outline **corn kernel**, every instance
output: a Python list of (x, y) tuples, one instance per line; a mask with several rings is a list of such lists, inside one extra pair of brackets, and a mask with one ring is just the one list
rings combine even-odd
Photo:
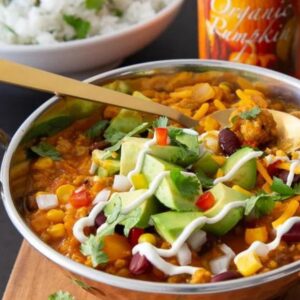
[(70, 184), (67, 184), (63, 185), (58, 188), (57, 187), (56, 194), (58, 198), (59, 202), (59, 203), (64, 204), (68, 202), (70, 197), (74, 191), (75, 189), (76, 188), (72, 185)]
[(43, 170), (48, 169), (52, 167), (54, 162), (53, 161), (51, 158), (47, 157), (41, 157), (33, 164), (33, 168), (39, 170)]
[(240, 255), (236, 258), (235, 263), (239, 272), (244, 276), (249, 276), (254, 274), (263, 267), (259, 257), (258, 256), (253, 250), (252, 252)]
[(218, 121), (213, 118), (209, 116), (208, 115), (205, 119), (204, 124), (204, 130), (207, 131), (214, 130), (218, 130), (220, 127), (220, 125)]
[(197, 120), (201, 120), (207, 113), (209, 109), (209, 104), (207, 103), (203, 103), (200, 107), (196, 112), (193, 117), (193, 119)]
[(213, 100), (215, 101), (213, 102), (215, 106), (218, 110), (225, 110), (226, 108), (226, 107), (219, 99), (215, 99), (217, 100)]
[(138, 173), (139, 174), (135, 174), (131, 177), (132, 183), (135, 189), (147, 189), (148, 187), (148, 183), (146, 178), (144, 174)]
[(59, 209), (52, 209), (47, 212), (46, 216), (48, 220), (55, 223), (59, 223), (63, 221), (65, 215), (63, 211)]
[(245, 232), (245, 240), (248, 245), (251, 245), (253, 242), (258, 241), (262, 242), (264, 243), (268, 241), (268, 232), (265, 226), (261, 227), (253, 228), (247, 228)]
[(286, 153), (282, 150), (277, 150), (276, 152), (276, 156), (282, 156), (286, 157)]
[(251, 197), (252, 195), (252, 193), (245, 189), (244, 189), (238, 185), (235, 185), (231, 188), (247, 196)]
[(143, 234), (139, 237), (138, 242), (139, 243), (149, 243), (153, 245), (156, 245), (157, 241), (157, 239), (156, 239), (155, 235), (148, 233), (144, 233), (146, 234)]
[(60, 223), (57, 224), (53, 225), (52, 225), (49, 227), (48, 227), (47, 231), (50, 236), (55, 239), (58, 239), (64, 237), (65, 233), (65, 229), (64, 224)]

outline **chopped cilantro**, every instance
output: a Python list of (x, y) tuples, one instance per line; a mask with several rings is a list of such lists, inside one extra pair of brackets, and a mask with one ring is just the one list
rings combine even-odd
[(266, 215), (272, 212), (273, 209), (276, 201), (282, 200), (282, 198), (280, 195), (273, 193), (275, 194), (266, 194), (263, 193), (253, 196), (246, 200), (245, 214), (246, 216), (251, 214), (251, 213), (257, 217), (262, 217), (260, 216)]
[(124, 223), (124, 235), (127, 236), (129, 235), (129, 232), (137, 223), (138, 222), (141, 215), (141, 208), (137, 208), (125, 218)]
[(70, 278), (74, 284), (85, 290), (90, 290), (94, 288), (89, 285), (78, 279), (74, 278)]
[(113, 223), (117, 220), (121, 213), (122, 207), (122, 202), (120, 197), (117, 197), (113, 204), (113, 210), (111, 214), (108, 217), (106, 221), (108, 224), (112, 224)]
[(104, 150), (104, 155), (102, 156), (102, 160), (104, 160), (108, 158), (112, 155), (113, 152), (116, 152), (120, 150), (122, 143), (122, 142), (124, 138), (133, 136), (140, 133), (144, 131), (149, 127), (149, 123), (142, 123), (142, 124), (138, 126), (120, 139), (117, 143), (110, 147)]
[(49, 144), (45, 142), (42, 142), (36, 146), (33, 146), (30, 148), (33, 152), (42, 157), (48, 157), (52, 159), (53, 160), (60, 160), (61, 157), (59, 152), (56, 149), (56, 148)]
[(243, 112), (240, 114), (240, 118), (248, 120), (250, 119), (254, 119), (261, 113), (261, 109), (257, 106), (247, 111)]
[(91, 258), (92, 263), (93, 267), (97, 267), (98, 265), (107, 263), (108, 261), (108, 257), (106, 253), (102, 251), (104, 245), (103, 240), (101, 236), (90, 235), (88, 239), (83, 243), (81, 245), (81, 252), (86, 256), (90, 256)]
[(95, 138), (101, 135), (106, 127), (107, 127), (108, 123), (108, 121), (106, 120), (100, 120), (100, 121), (96, 123), (90, 128), (86, 131), (86, 136), (92, 139), (93, 138)]
[(74, 29), (75, 33), (74, 39), (81, 39), (86, 38), (90, 30), (91, 25), (90, 22), (78, 17), (71, 15), (64, 15), (63, 17), (64, 21)]
[(284, 196), (293, 196), (295, 193), (295, 191), (290, 187), (283, 182), (280, 178), (274, 177), (273, 180), (273, 184), (272, 182), (271, 189), (272, 191)]
[(69, 292), (59, 291), (55, 293), (50, 295), (48, 298), (48, 300), (75, 300), (75, 299)]
[(189, 198), (194, 197), (199, 194), (200, 184), (200, 183), (196, 176), (184, 175), (182, 173), (179, 169), (175, 169), (170, 172), (170, 175), (173, 182), (182, 196), (187, 197)]
[(112, 13), (116, 16), (120, 18), (124, 15), (124, 12), (120, 9), (117, 8), (113, 9)]
[(232, 117), (230, 121), (233, 125), (234, 124), (238, 121), (239, 117), (240, 116), (236, 115)]
[(104, 4), (105, 4), (106, 0), (85, 0), (85, 5), (87, 9), (91, 9), (100, 10), (102, 9)]
[(156, 128), (166, 128), (168, 124), (168, 118), (164, 116), (159, 117), (157, 120), (156, 119), (153, 123), (153, 127)]
[(214, 180), (207, 176), (202, 170), (198, 170), (196, 174), (201, 184), (204, 189), (208, 189), (213, 187), (213, 182)]

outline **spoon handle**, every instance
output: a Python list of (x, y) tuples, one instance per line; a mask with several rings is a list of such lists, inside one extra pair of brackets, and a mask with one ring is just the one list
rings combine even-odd
[(0, 60), (0, 81), (11, 84), (64, 96), (71, 96), (87, 100), (99, 102), (129, 109), (165, 116), (187, 127), (195, 127), (198, 122), (175, 110), (163, 105), (151, 101), (147, 102), (129, 95), (125, 94), (73, 79), (27, 66), (4, 60)]

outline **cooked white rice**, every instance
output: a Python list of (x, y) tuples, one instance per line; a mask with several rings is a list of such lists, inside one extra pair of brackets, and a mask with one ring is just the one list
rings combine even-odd
[[(162, 9), (175, 0), (68, 0), (0, 0), (0, 44), (52, 44), (70, 40), (108, 34), (112, 32), (116, 32), (151, 18), (157, 14)], [(100, 9), (87, 8), (86, 5), (89, 1), (93, 3), (104, 3)], [(72, 19), (66, 22), (66, 16)], [(76, 24), (80, 27), (76, 29)], [(71, 23), (75, 20), (75, 24)]]

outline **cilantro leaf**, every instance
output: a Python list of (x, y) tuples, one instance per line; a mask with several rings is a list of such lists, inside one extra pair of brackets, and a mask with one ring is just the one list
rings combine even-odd
[(233, 125), (234, 124), (238, 121), (239, 117), (240, 116), (236, 115), (232, 117), (230, 121)]
[(88, 239), (83, 243), (81, 245), (81, 252), (86, 256), (90, 256), (91, 258), (92, 263), (93, 267), (97, 267), (98, 265), (107, 263), (108, 261), (108, 257), (106, 253), (102, 251), (104, 245), (103, 240), (101, 236), (90, 235)]
[(103, 160), (108, 159), (110, 156), (111, 158), (112, 153), (115, 152), (119, 151), (122, 145), (124, 138), (133, 136), (140, 133), (144, 131), (149, 127), (149, 123), (142, 123), (142, 124), (138, 126), (120, 139), (117, 143), (110, 147), (104, 150), (105, 153), (103, 154), (102, 159)]
[(101, 135), (106, 127), (107, 127), (108, 123), (108, 121), (106, 120), (101, 120), (95, 124), (85, 132), (86, 136), (89, 138), (95, 138)]
[(55, 293), (50, 295), (48, 298), (48, 300), (75, 300), (75, 299), (69, 292), (59, 291)]
[(212, 187), (213, 187), (213, 182), (214, 180), (207, 176), (202, 170), (198, 170), (196, 174), (201, 184), (204, 189), (208, 189)]
[(30, 148), (33, 152), (42, 157), (49, 157), (53, 160), (60, 160), (61, 158), (60, 154), (56, 149), (56, 148), (49, 144), (45, 142), (42, 142), (36, 146), (33, 146)]
[(141, 209), (140, 207), (136, 209), (125, 218), (124, 223), (124, 235), (127, 236), (129, 235), (129, 231), (137, 224), (140, 218), (141, 214)]
[(286, 196), (293, 196), (295, 194), (294, 190), (283, 182), (280, 178), (274, 177), (273, 180), (273, 182), (271, 186), (271, 190), (281, 195)]
[(201, 188), (200, 183), (197, 177), (196, 176), (184, 175), (182, 173), (179, 169), (175, 169), (170, 172), (170, 176), (173, 182), (182, 196), (190, 198), (194, 197), (199, 194), (200, 186)]
[(164, 116), (159, 117), (157, 120), (156, 119), (153, 123), (153, 127), (156, 128), (166, 128), (168, 124), (168, 118)]
[(90, 30), (91, 25), (90, 22), (78, 17), (71, 15), (64, 15), (63, 18), (65, 22), (73, 28), (75, 32), (75, 36), (73, 37), (76, 39), (81, 39), (86, 38)]
[(102, 9), (104, 4), (105, 4), (106, 0), (85, 0), (85, 6), (87, 9), (91, 9), (100, 10)]
[(282, 198), (280, 195), (273, 193), (275, 194), (265, 194), (264, 193), (253, 196), (246, 200), (246, 205), (244, 214), (247, 216), (248, 215), (253, 214), (257, 217), (262, 217), (260, 216), (266, 215), (272, 212), (273, 209), (276, 201), (282, 200)]
[(120, 197), (116, 197), (116, 200), (114, 200), (112, 213), (108, 216), (106, 221), (108, 224), (112, 224), (113, 223), (117, 220), (121, 213), (122, 207), (122, 202)]
[(261, 113), (261, 109), (257, 106), (247, 111), (240, 113), (240, 118), (242, 119), (251, 120), (249, 119), (254, 119)]

